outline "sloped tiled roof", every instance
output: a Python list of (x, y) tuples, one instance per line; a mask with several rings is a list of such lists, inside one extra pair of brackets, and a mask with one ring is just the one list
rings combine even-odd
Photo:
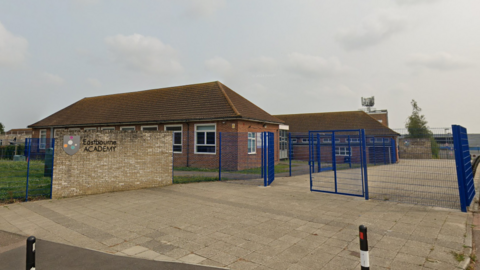
[(34, 127), (106, 124), (145, 122), (163, 122), (228, 119), (234, 118), (266, 122), (283, 123), (283, 121), (269, 114), (221, 83), (217, 81), (213, 82), (141, 91), (85, 98), (29, 126)]
[(6, 132), (6, 134), (30, 134), (32, 133), (32, 129), (30, 128), (21, 128), (17, 129), (12, 129)]
[(284, 121), (289, 127), (289, 132), (305, 132), (317, 130), (342, 130), (361, 129), (365, 129), (365, 133), (368, 135), (397, 135), (399, 134), (382, 124), (363, 111), (349, 111), (345, 112), (314, 113), (300, 114), (278, 115), (274, 116)]

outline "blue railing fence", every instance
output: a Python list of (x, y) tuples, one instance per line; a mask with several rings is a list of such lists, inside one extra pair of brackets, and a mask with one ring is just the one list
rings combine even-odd
[[(214, 132), (210, 134), (198, 134), (198, 132), (183, 132), (182, 137), (178, 136), (177, 140), (174, 145), (174, 171), (173, 182), (178, 183), (212, 181), (246, 180), (250, 181), (236, 181), (240, 183), (250, 183), (258, 185), (264, 185), (265, 176), (269, 176), (274, 177), (275, 170), (284, 172), (288, 174), (288, 165), (282, 166), (278, 163), (278, 135), (274, 133), (270, 133), (265, 138), (265, 132), (260, 130), (257, 132)], [(268, 172), (269, 165), (274, 172)]]
[(54, 151), (54, 139), (44, 139), (27, 138), (24, 143), (17, 146), (17, 154), (3, 155), (0, 147), (0, 200), (4, 201), (21, 200), (28, 200), (34, 198), (51, 198), (53, 173)]

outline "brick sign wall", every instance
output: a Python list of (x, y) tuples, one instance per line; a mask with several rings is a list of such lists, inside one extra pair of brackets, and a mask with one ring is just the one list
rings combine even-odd
[[(55, 150), (52, 194), (53, 198), (58, 198), (146, 188), (164, 186), (172, 183), (172, 134), (168, 132), (148, 131), (58, 131), (55, 143)], [(63, 149), (78, 150), (75, 154), (70, 155)], [(69, 136), (80, 136), (78, 143), (75, 139)], [(68, 135), (68, 140), (64, 142), (64, 135)]]

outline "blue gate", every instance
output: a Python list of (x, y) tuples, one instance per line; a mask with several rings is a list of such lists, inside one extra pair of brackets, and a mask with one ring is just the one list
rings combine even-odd
[(471, 203), (475, 195), (474, 177), (472, 168), (471, 159), (469, 148), (467, 132), (466, 128), (458, 125), (452, 125), (452, 130), (454, 142), (454, 147), (459, 190), (461, 209), (464, 212), (466, 212), (468, 207)]
[(262, 160), (262, 169), (264, 180), (264, 186), (268, 186), (274, 181), (275, 177), (275, 140), (274, 133), (270, 132), (263, 132), (263, 137)]
[(366, 155), (365, 134), (364, 130), (326, 130), (324, 131), (309, 131), (308, 141), (309, 145), (310, 188), (311, 191), (340, 194), (353, 196), (364, 197), (368, 200), (368, 188), (366, 160)]

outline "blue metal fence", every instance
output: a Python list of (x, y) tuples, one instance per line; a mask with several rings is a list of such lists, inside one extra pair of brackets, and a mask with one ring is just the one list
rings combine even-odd
[(455, 150), (456, 171), (457, 171), (458, 182), (460, 199), (461, 209), (464, 212), (466, 212), (468, 207), (471, 203), (475, 195), (474, 175), (473, 174), (471, 159), (469, 146), (467, 132), (466, 128), (458, 125), (452, 125), (452, 131), (454, 140)]
[[(26, 201), (33, 198), (51, 198), (52, 190), (54, 147), (54, 139), (34, 139), (25, 139), (25, 144), (21, 144), (14, 146), (7, 146), (11, 148), (17, 147), (17, 152), (13, 151), (10, 155), (0, 155), (0, 200), (5, 201), (24, 200)], [(1, 147), (0, 152), (5, 152), (5, 147)]]
[[(177, 147), (178, 151), (174, 151), (174, 172), (173, 183), (179, 183), (213, 181), (226, 181), (244, 184), (265, 185), (265, 176), (269, 182), (273, 181), (275, 171), (271, 172), (266, 168), (282, 170), (288, 173), (288, 165), (282, 168), (276, 167), (272, 163), (278, 162), (276, 147), (275, 134), (268, 135), (264, 132), (222, 132), (203, 135), (200, 137), (194, 132), (184, 132), (182, 136), (178, 136)], [(198, 145), (205, 142), (206, 139), (209, 146), (207, 153), (198, 151)], [(273, 141), (268, 144), (265, 138)]]

